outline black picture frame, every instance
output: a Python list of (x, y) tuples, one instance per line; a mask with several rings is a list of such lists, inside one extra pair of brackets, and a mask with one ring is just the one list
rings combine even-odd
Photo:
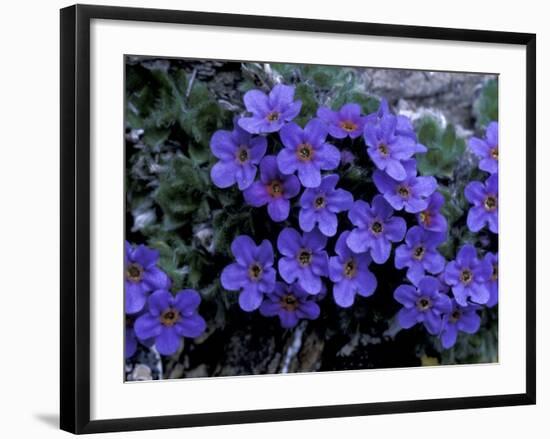
[[(352, 416), (536, 404), (536, 334), (535, 329), (536, 259), (536, 184), (536, 34), (503, 32), (290, 18), (118, 7), (75, 5), (61, 10), (61, 83), (61, 243), (61, 348), (60, 425), (62, 429), (76, 434), (136, 430), (279, 421)], [(526, 268), (527, 272), (526, 299), (526, 393), (438, 399), (259, 410), (100, 420), (90, 420), (90, 123), (90, 22), (94, 19), (119, 20), (300, 31), (473, 42), (512, 44), (526, 46), (526, 139), (527, 151)]]

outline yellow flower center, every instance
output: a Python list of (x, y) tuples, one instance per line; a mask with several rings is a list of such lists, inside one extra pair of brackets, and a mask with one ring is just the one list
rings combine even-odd
[(245, 163), (247, 161), (249, 157), (248, 148), (246, 145), (241, 145), (237, 151), (236, 156), (237, 160), (241, 163)]
[(306, 143), (302, 144), (300, 144), (297, 149), (297, 156), (300, 161), (309, 161), (313, 158), (314, 152), (313, 148), (310, 144)]
[(418, 299), (416, 303), (417, 309), (421, 311), (425, 311), (429, 309), (431, 306), (431, 300), (427, 297), (422, 297)]
[(269, 122), (273, 122), (278, 121), (280, 117), (280, 113), (275, 111), (271, 112), (266, 116), (266, 118)]
[(347, 132), (351, 132), (357, 129), (357, 125), (351, 121), (347, 120), (340, 122), (340, 127)]
[(271, 197), (277, 198), (283, 195), (283, 188), (282, 184), (278, 180), (274, 180), (269, 184), (267, 188), (268, 192)]
[(301, 266), (307, 266), (311, 263), (312, 255), (311, 251), (310, 251), (306, 249), (302, 249), (299, 253), (298, 255), (298, 259)]
[(253, 280), (257, 280), (261, 277), (262, 271), (262, 270), (261, 266), (256, 263), (252, 263), (254, 264), (251, 264), (248, 271), (249, 277)]
[(353, 278), (355, 275), (357, 271), (357, 267), (354, 259), (350, 259), (345, 263), (344, 268), (344, 273), (347, 278)]
[(380, 234), (382, 232), (383, 228), (382, 223), (378, 222), (380, 221), (376, 221), (372, 223), (371, 228), (372, 232), (376, 234)]
[(126, 273), (126, 278), (131, 281), (134, 282), (139, 282), (141, 279), (143, 274), (143, 270), (142, 266), (136, 263), (132, 263), (127, 266)]
[(172, 326), (177, 323), (180, 319), (180, 315), (178, 310), (174, 308), (170, 308), (166, 310), (161, 314), (160, 319), (161, 323), (165, 326)]
[(494, 196), (490, 195), (488, 196), (487, 196), (484, 202), (484, 206), (487, 211), (494, 211), (497, 207), (497, 198)]
[(299, 303), (295, 296), (292, 294), (288, 294), (284, 296), (283, 296), (281, 300), (281, 305), (285, 310), (290, 311), (295, 311), (298, 307)]

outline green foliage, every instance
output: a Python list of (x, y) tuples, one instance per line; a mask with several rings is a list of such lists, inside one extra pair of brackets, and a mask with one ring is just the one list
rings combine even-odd
[(205, 221), (210, 216), (210, 210), (205, 195), (207, 193), (209, 185), (208, 175), (205, 169), (199, 167), (190, 159), (180, 154), (179, 156), (172, 158), (166, 171), (160, 175), (159, 186), (155, 196), (156, 201), (163, 211), (164, 223), (166, 229), (171, 229), (180, 227), (192, 220), (196, 222)]
[(465, 151), (465, 141), (457, 136), (453, 125), (448, 125), (444, 129), (435, 118), (426, 117), (419, 120), (416, 127), (419, 142), (428, 148), (428, 153), (418, 155), (418, 169), (422, 175), (432, 175), (441, 178), (451, 178)]
[(487, 81), (482, 90), (478, 99), (474, 102), (473, 111), (476, 118), (476, 122), (479, 127), (483, 127), (488, 126), (489, 122), (498, 120), (498, 80), (492, 79)]

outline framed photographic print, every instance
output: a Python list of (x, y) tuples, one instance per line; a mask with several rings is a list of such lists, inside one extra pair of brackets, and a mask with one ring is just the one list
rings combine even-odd
[(516, 405), (535, 404), (535, 38), (533, 34), (161, 10), (77, 5), (61, 10), (61, 428), (74, 433), (86, 433)]

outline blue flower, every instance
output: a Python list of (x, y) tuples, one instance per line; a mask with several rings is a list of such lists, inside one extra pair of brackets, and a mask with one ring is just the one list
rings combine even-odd
[(406, 221), (402, 218), (393, 216), (393, 209), (382, 196), (376, 195), (372, 202), (372, 208), (367, 202), (357, 199), (347, 215), (355, 227), (346, 238), (347, 246), (355, 253), (362, 253), (369, 250), (373, 260), (378, 264), (386, 262), (390, 255), (391, 249), (391, 242), (396, 242), (400, 241), (404, 238), (406, 231)]
[(355, 103), (344, 104), (338, 111), (333, 111), (326, 107), (320, 107), (317, 112), (317, 116), (327, 124), (329, 133), (333, 138), (342, 139), (348, 136), (353, 139), (359, 137), (363, 132), (366, 118), (361, 116), (361, 107)]
[(442, 327), (442, 315), (451, 312), (451, 303), (450, 298), (440, 292), (440, 283), (435, 277), (427, 276), (419, 281), (417, 288), (411, 285), (401, 285), (395, 290), (394, 295), (395, 300), (404, 306), (397, 314), (397, 319), (400, 326), (405, 329), (409, 329), (418, 323), (423, 323), (428, 332), (433, 335), (438, 335)]
[(349, 307), (353, 304), (356, 293), (363, 297), (368, 297), (372, 295), (376, 289), (377, 285), (377, 281), (375, 275), (368, 269), (372, 258), (366, 253), (360, 254), (356, 254), (351, 251), (345, 242), (350, 232), (346, 231), (341, 234), (338, 239), (335, 246), (336, 256), (330, 258), (329, 263), (329, 273), (330, 279), (334, 282), (333, 291), (335, 302), (342, 307)]
[(472, 305), (468, 305), (464, 307), (460, 306), (455, 300), (452, 300), (452, 306), (450, 312), (443, 314), (442, 328), (440, 336), (443, 348), (447, 349), (451, 348), (456, 342), (457, 336), (459, 331), (469, 334), (475, 334), (479, 329), (481, 320), (479, 315), (476, 313), (480, 306)]
[(443, 233), (447, 231), (448, 225), (445, 216), (441, 214), (441, 209), (445, 201), (444, 197), (439, 192), (435, 192), (428, 198), (428, 206), (423, 210), (417, 214), (418, 223), (425, 229), (434, 232)]
[(317, 188), (310, 188), (306, 189), (300, 199), (299, 223), (302, 230), (308, 232), (312, 231), (317, 223), (321, 232), (326, 236), (330, 237), (336, 234), (338, 224), (337, 213), (344, 211), (349, 210), (353, 204), (353, 197), (351, 193), (343, 189), (336, 189), (339, 178), (335, 173), (322, 178), (321, 185)]
[(260, 90), (251, 90), (244, 94), (244, 103), (248, 112), (252, 113), (252, 117), (244, 117), (238, 120), (239, 126), (249, 133), (255, 134), (270, 133), (279, 131), (284, 124), (295, 118), (299, 113), (302, 105), (301, 101), (294, 101), (294, 97), (295, 87), (280, 84), (273, 87), (268, 96)]
[(278, 249), (282, 256), (279, 261), (278, 267), (280, 275), (287, 283), (291, 284), (296, 281), (307, 293), (315, 295), (320, 293), (322, 289), (322, 285), (321, 276), (328, 276), (328, 256), (324, 248), (328, 239), (315, 229), (311, 232), (307, 232), (301, 235), (294, 229), (290, 228), (284, 228), (278, 236), (277, 245)]
[(265, 239), (258, 247), (249, 236), (241, 235), (234, 239), (231, 245), (231, 250), (236, 262), (225, 267), (221, 275), (221, 283), (224, 288), (231, 291), (240, 291), (239, 300), (239, 304), (242, 309), (247, 312), (256, 310), (260, 307), (265, 293), (272, 292), (275, 286), (275, 281), (276, 273), (273, 267), (274, 259), (273, 249), (271, 243)]
[(473, 136), (469, 141), (469, 146), (475, 155), (480, 159), (479, 166), (480, 169), (493, 174), (498, 172), (498, 122), (493, 121), (487, 127), (484, 140)]
[(129, 314), (134, 314), (140, 312), (145, 306), (148, 294), (157, 289), (169, 289), (171, 284), (170, 278), (157, 266), (159, 255), (158, 251), (151, 249), (144, 245), (133, 247), (130, 243), (126, 242), (124, 263), (125, 267), (125, 312)]
[(321, 170), (333, 170), (338, 166), (340, 159), (340, 152), (336, 147), (326, 142), (327, 132), (327, 127), (320, 119), (311, 119), (303, 129), (294, 123), (290, 123), (284, 126), (280, 132), (280, 137), (284, 147), (277, 155), (277, 162), (280, 170), (284, 175), (292, 174), (297, 171), (300, 180), (303, 186), (310, 188), (314, 188), (319, 186), (321, 182)]
[(200, 295), (195, 290), (187, 289), (179, 292), (174, 296), (166, 290), (157, 290), (148, 298), (148, 310), (136, 320), (134, 327), (137, 336), (141, 341), (154, 340), (155, 346), (159, 353), (166, 356), (173, 355), (180, 347), (182, 337), (195, 338), (203, 334), (206, 328), (206, 324), (203, 318), (199, 315), (197, 310), (201, 300)]
[(277, 281), (274, 291), (266, 295), (266, 297), (259, 310), (262, 315), (267, 317), (278, 316), (282, 327), (286, 329), (295, 327), (301, 319), (314, 320), (320, 316), (320, 309), (318, 305), (315, 301), (316, 296), (310, 295), (297, 284), (288, 285)]
[(408, 213), (418, 213), (427, 208), (429, 204), (429, 196), (433, 194), (437, 187), (437, 182), (435, 178), (431, 176), (417, 176), (416, 165), (416, 160), (409, 160), (402, 163), (406, 173), (406, 177), (401, 181), (395, 180), (384, 172), (377, 170), (374, 171), (373, 178), (376, 187), (393, 208), (397, 210), (405, 209)]
[(408, 267), (407, 278), (415, 284), (421, 280), (425, 275), (426, 271), (432, 274), (437, 274), (443, 271), (445, 267), (445, 258), (438, 252), (437, 247), (445, 241), (445, 234), (436, 233), (427, 231), (418, 226), (413, 226), (407, 233), (404, 244), (396, 248), (395, 255), (395, 264), (396, 268), (400, 269)]
[(464, 192), (466, 199), (473, 205), (468, 212), (467, 221), (468, 228), (473, 232), (478, 232), (487, 224), (490, 231), (496, 234), (498, 233), (498, 174), (493, 174), (483, 183), (476, 181), (468, 183)]
[(283, 221), (288, 218), (290, 207), (290, 199), (298, 195), (301, 186), (297, 177), (293, 175), (284, 175), (279, 172), (277, 165), (275, 156), (264, 156), (260, 164), (260, 180), (255, 182), (248, 188), (243, 193), (246, 202), (255, 207), (259, 207), (267, 204), (268, 213), (271, 219), (276, 222)]
[(468, 299), (478, 304), (486, 304), (490, 298), (490, 294), (487, 283), (491, 277), (493, 272), (493, 266), (486, 260), (479, 260), (475, 249), (471, 244), (466, 244), (459, 249), (455, 260), (448, 263), (445, 269), (444, 276), (445, 282), (450, 285), (454, 296), (460, 306), (468, 306)]
[(220, 188), (227, 188), (237, 183), (240, 190), (248, 188), (253, 182), (255, 178), (258, 164), (265, 154), (267, 147), (267, 141), (265, 137), (253, 137), (247, 132), (236, 126), (233, 131), (219, 130), (215, 132), (211, 139), (210, 145), (213, 155), (220, 160), (212, 167), (210, 175), (213, 183)]

